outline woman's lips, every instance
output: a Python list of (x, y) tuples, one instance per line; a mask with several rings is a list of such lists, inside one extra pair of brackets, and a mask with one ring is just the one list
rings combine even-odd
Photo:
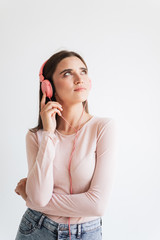
[(75, 91), (79, 91), (86, 90), (86, 88), (79, 88), (77, 89), (73, 90)]

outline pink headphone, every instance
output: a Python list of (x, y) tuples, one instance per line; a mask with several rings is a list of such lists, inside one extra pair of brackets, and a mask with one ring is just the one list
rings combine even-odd
[[(48, 60), (46, 60), (41, 67), (40, 70), (39, 74), (39, 78), (41, 83), (41, 89), (43, 93), (45, 92), (47, 97), (51, 100), (51, 99), (53, 95), (53, 91), (52, 86), (49, 80), (48, 79), (44, 79), (43, 73), (43, 69), (45, 64)], [(70, 194), (72, 194), (72, 182), (70, 170), (70, 167), (73, 153), (75, 149), (75, 145), (77, 137), (78, 137), (80, 124), (79, 123), (78, 129), (76, 129), (69, 124), (67, 120), (65, 120), (63, 116), (61, 116), (71, 127), (75, 129), (76, 133), (74, 141), (72, 150), (71, 155), (69, 161), (68, 169), (70, 178)], [(86, 102), (83, 107), (83, 110), (81, 116), (79, 120), (79, 122), (82, 117), (87, 101)], [(70, 216), (69, 218), (69, 226), (70, 240), (71, 240), (70, 225)], [(89, 79), (89, 84), (90, 82), (89, 89), (91, 89), (91, 79)]]

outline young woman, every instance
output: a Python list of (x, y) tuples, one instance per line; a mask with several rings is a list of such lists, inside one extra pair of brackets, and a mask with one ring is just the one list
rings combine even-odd
[[(26, 135), (26, 148), (28, 167), (28, 173), (27, 178), (21, 179), (15, 190), (26, 202), (27, 209), (23, 215), (16, 236), (16, 240), (32, 239), (39, 240), (43, 239), (52, 240), (60, 239), (62, 240), (69, 239), (98, 240), (102, 239), (102, 217), (109, 203), (115, 177), (115, 130), (115, 123), (113, 119), (109, 117), (100, 117), (89, 114), (87, 98), (91, 87), (91, 81), (88, 75), (88, 69), (86, 64), (82, 57), (76, 52), (63, 50), (52, 55), (42, 66), (40, 72), (40, 105), (38, 126), (32, 129), (29, 129)], [(45, 88), (43, 84), (46, 79)], [(103, 107), (102, 103), (99, 107)]]

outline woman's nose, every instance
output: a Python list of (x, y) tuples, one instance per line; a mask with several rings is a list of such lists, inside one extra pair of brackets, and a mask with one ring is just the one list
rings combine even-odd
[(75, 79), (75, 83), (78, 84), (79, 83), (83, 83), (84, 82), (82, 76), (77, 75)]
[(77, 79), (76, 84), (83, 84), (83, 80), (81, 79), (79, 80), (78, 81)]

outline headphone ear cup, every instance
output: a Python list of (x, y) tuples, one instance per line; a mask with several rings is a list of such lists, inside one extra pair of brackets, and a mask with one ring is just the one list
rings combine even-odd
[(51, 99), (53, 95), (53, 90), (51, 84), (49, 80), (46, 79), (42, 81), (41, 85), (41, 89), (44, 95), (45, 92), (46, 94), (46, 98), (47, 96), (50, 100)]

